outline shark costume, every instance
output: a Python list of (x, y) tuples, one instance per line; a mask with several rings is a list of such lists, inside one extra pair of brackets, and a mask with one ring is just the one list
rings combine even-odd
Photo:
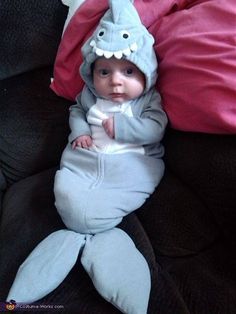
[[(62, 155), (60, 168), (55, 177), (54, 191), (57, 209), (67, 229), (56, 231), (43, 240), (32, 252), (20, 267), (7, 299), (25, 303), (30, 303), (40, 299), (52, 291), (63, 281), (74, 265), (79, 257), (83, 266), (92, 280), (95, 287), (101, 296), (118, 308), (121, 312), (131, 314), (146, 314), (147, 310), (151, 284), (149, 267), (143, 255), (138, 251), (130, 237), (123, 231), (116, 227), (121, 221), (123, 217), (140, 207), (153, 192), (163, 176), (164, 164), (162, 160), (163, 148), (160, 143), (168, 120), (160, 104), (160, 96), (154, 89), (157, 73), (157, 63), (153, 46), (154, 40), (143, 25), (132, 3), (126, 0), (111, 0), (109, 9), (101, 20), (92, 37), (87, 40), (82, 49), (84, 60), (79, 71), (86, 84), (82, 92), (77, 98), (77, 103), (70, 108), (70, 123), (71, 131), (69, 142)], [(98, 97), (93, 85), (92, 65), (96, 59), (102, 56), (106, 58), (126, 59), (135, 64), (145, 75), (146, 83), (144, 92), (140, 98), (122, 103), (115, 103)], [(71, 142), (79, 136), (84, 134), (92, 136), (93, 144), (89, 149), (78, 148), (72, 149)], [(102, 120), (110, 116), (114, 117), (115, 139), (110, 139), (102, 128)]]

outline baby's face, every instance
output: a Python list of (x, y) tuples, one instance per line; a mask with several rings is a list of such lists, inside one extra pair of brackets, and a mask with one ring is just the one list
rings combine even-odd
[(117, 102), (121, 103), (127, 101), (137, 98), (143, 93), (145, 86), (145, 78), (143, 73), (132, 63), (126, 60), (113, 58), (107, 59), (103, 57), (96, 60), (94, 65), (93, 78), (94, 86), (97, 93), (100, 97)]

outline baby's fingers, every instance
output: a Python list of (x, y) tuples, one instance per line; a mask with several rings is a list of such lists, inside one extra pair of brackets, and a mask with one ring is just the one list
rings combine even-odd
[(84, 139), (81, 144), (82, 148), (89, 148), (91, 145), (89, 139)]

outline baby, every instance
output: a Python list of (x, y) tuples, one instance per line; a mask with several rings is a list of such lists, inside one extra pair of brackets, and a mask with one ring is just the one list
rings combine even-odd
[[(82, 50), (84, 58), (80, 71), (85, 84), (83, 91), (77, 96), (75, 105), (71, 106), (69, 122), (71, 131), (68, 143), (62, 155), (60, 167), (56, 174), (54, 188), (56, 207), (67, 229), (56, 231), (40, 243), (20, 267), (8, 297), (18, 302), (33, 302), (41, 298), (57, 287), (62, 282), (77, 260), (80, 254), (82, 265), (91, 278), (96, 289), (104, 298), (118, 308), (121, 312), (131, 314), (143, 314), (147, 312), (151, 284), (149, 267), (143, 255), (138, 251), (130, 237), (117, 226), (125, 216), (142, 206), (147, 198), (154, 192), (164, 173), (164, 165), (162, 158), (164, 151), (161, 143), (167, 122), (167, 118), (162, 108), (160, 96), (154, 88), (157, 75), (157, 62), (153, 46), (154, 40), (142, 24), (132, 3), (126, 0), (115, 1), (110, 1), (110, 6), (94, 33), (85, 43)], [(34, 281), (34, 289), (30, 288)]]

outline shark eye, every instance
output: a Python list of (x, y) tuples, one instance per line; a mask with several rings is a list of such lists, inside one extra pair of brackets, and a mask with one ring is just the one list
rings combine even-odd
[(125, 30), (123, 30), (122, 32), (121, 30), (121, 35), (123, 39), (128, 39), (130, 36), (129, 32)]
[(99, 30), (97, 35), (98, 39), (100, 39), (104, 36), (105, 32), (105, 28), (104, 30), (103, 28)]

